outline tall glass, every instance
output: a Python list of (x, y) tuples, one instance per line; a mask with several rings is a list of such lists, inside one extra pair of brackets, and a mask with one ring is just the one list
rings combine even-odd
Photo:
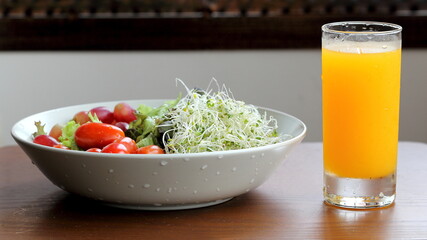
[(398, 134), (400, 89), (401, 53), (401, 27), (395, 24), (375, 22), (339, 22), (322, 25), (322, 86), (324, 165), (324, 198), (326, 203), (346, 208), (371, 208), (388, 206), (393, 203), (395, 198)]

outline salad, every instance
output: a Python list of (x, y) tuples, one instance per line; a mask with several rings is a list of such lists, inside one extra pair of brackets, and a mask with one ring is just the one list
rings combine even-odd
[(40, 122), (35, 122), (37, 130), (33, 135), (33, 142), (39, 144), (58, 148), (94, 152), (132, 154), (163, 154), (208, 152), (243, 149), (273, 144), (283, 141), (287, 136), (279, 135), (277, 131), (277, 121), (265, 113), (261, 114), (256, 107), (234, 99), (230, 91), (224, 86), (220, 87), (216, 81), (218, 90), (214, 91), (209, 86), (206, 91), (198, 88), (188, 89), (182, 81), (176, 79), (183, 84), (187, 92), (186, 96), (179, 95), (175, 100), (165, 101), (163, 105), (154, 107), (141, 104), (135, 109), (125, 102), (119, 103), (111, 110), (101, 106), (87, 111), (83, 110), (77, 113), (64, 125), (57, 124), (47, 133), (44, 129), (44, 125)]

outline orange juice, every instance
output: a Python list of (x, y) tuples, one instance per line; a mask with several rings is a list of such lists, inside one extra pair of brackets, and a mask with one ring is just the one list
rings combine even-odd
[(384, 46), (373, 46), (372, 50), (349, 46), (346, 50), (337, 51), (332, 48), (322, 49), (322, 84), (324, 167), (326, 173), (340, 177), (349, 178), (360, 178), (365, 179), (385, 177), (395, 172), (397, 161), (400, 79), (400, 66), (401, 52), (400, 48), (391, 49)]

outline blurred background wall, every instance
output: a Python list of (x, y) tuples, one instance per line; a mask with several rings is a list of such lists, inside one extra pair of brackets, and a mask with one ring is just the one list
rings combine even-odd
[[(59, 107), (92, 102), (133, 99), (175, 98), (179, 92), (186, 91), (181, 85), (176, 85), (175, 78), (181, 78), (188, 87), (197, 87), (206, 88), (213, 77), (231, 89), (235, 97), (248, 103), (277, 109), (298, 117), (308, 125), (308, 134), (305, 141), (321, 141), (321, 63), (319, 50), (206, 51), (106, 52), (12, 52), (0, 53), (0, 64), (1, 80), (0, 95), (1, 100), (0, 109), (0, 145), (15, 144), (10, 135), (10, 129), (16, 121), (31, 114)], [(400, 140), (427, 142), (427, 69), (425, 64), (427, 60), (427, 50), (418, 49), (414, 50), (403, 50), (402, 76)]]

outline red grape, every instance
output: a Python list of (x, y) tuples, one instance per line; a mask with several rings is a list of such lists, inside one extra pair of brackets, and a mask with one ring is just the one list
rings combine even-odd
[(77, 123), (81, 125), (85, 123), (90, 121), (90, 118), (88, 116), (88, 112), (86, 111), (81, 111), (77, 113), (76, 113), (73, 118), (73, 120)]
[(96, 115), (101, 122), (111, 124), (115, 120), (114, 115), (114, 113), (110, 111), (110, 110), (105, 107), (98, 107), (91, 109), (89, 112), (94, 115), (96, 114)]
[(129, 104), (125, 103), (117, 103), (114, 109), (114, 118), (119, 122), (125, 122), (129, 123), (137, 119), (135, 113), (135, 109), (132, 108)]

